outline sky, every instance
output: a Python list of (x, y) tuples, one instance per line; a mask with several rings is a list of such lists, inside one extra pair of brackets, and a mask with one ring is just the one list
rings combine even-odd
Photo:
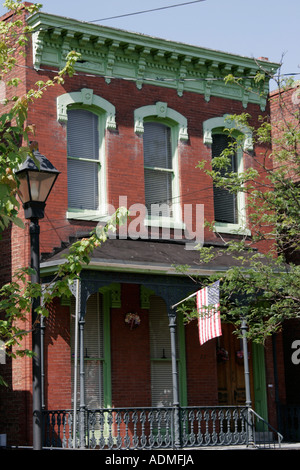
[[(300, 0), (228, 0), (204, 0), (200, 1), (178, 0), (111, 0), (107, 1), (101, 0), (40, 0), (43, 6), (41, 10), (44, 12), (88, 22), (94, 23), (174, 41), (254, 58), (267, 57), (271, 62), (282, 63), (280, 70), (281, 74), (293, 75), (295, 79), (300, 79), (300, 51), (299, 47), (300, 27)], [(8, 10), (1, 6), (0, 11), (1, 15)], [(275, 89), (275, 81), (269, 87)]]

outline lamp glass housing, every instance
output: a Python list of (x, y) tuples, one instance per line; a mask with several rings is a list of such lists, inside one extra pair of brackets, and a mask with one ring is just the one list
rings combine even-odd
[(30, 171), (25, 171), (19, 174), (20, 187), (19, 185), (20, 197), (23, 204), (33, 201), (38, 202), (45, 202), (57, 177), (57, 174), (43, 172), (41, 171), (32, 171), (28, 170)]
[(42, 156), (38, 150), (34, 150), (32, 159), (29, 155), (25, 161), (15, 173), (19, 180), (19, 195), (22, 202), (25, 213), (25, 218), (29, 219), (36, 218), (44, 218), (44, 213), (45, 203), (58, 176), (59, 172), (43, 154)]

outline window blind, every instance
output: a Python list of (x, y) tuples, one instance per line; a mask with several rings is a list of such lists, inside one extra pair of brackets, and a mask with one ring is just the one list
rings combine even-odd
[(82, 109), (72, 109), (68, 111), (67, 132), (68, 156), (77, 158), (98, 159), (99, 157), (99, 144), (98, 121), (98, 116), (92, 112)]
[[(94, 294), (87, 300), (87, 309), (85, 318), (84, 333), (84, 356), (85, 378), (85, 397), (86, 405), (91, 408), (98, 408), (103, 406), (103, 358), (104, 354), (103, 339), (103, 315), (100, 303), (101, 298), (99, 294)], [(71, 306), (71, 344), (72, 358), (74, 358), (75, 344), (74, 345), (75, 331), (75, 301), (72, 297)], [(80, 387), (79, 374), (79, 368), (78, 366), (77, 389), (77, 400), (79, 400)], [(74, 369), (72, 366), (72, 387), (74, 382)]]
[(98, 116), (84, 109), (68, 110), (67, 138), (68, 152), (68, 204), (69, 208), (86, 210), (97, 210), (99, 206), (99, 187), (98, 183), (99, 163), (99, 145)]
[(151, 296), (149, 313), (150, 335), (151, 374), (151, 382), (152, 406), (171, 406), (173, 403), (173, 390), (172, 373), (171, 350), (170, 332), (169, 327), (169, 321), (165, 303), (163, 299), (157, 296)]
[(68, 205), (70, 208), (86, 210), (98, 210), (98, 163), (90, 163), (69, 159), (67, 171), (68, 177)]
[(173, 406), (173, 390), (172, 375), (171, 362), (157, 362), (153, 361), (151, 365), (151, 386), (152, 402), (152, 406), (157, 407)]
[[(231, 193), (227, 190), (223, 188), (219, 188), (214, 185), (213, 189), (214, 197), (214, 203), (215, 221), (219, 222), (236, 224), (238, 222), (237, 213), (237, 199), (236, 195)], [(228, 136), (224, 134), (213, 134), (212, 151), (212, 158), (220, 156), (221, 152), (228, 147), (230, 141)], [(231, 162), (230, 166), (220, 172), (223, 177), (227, 172), (237, 171), (237, 158), (235, 153), (231, 158)]]
[[(171, 131), (169, 127), (160, 123), (152, 122), (144, 122), (144, 158), (145, 198), (145, 202), (149, 215), (160, 215), (168, 217), (172, 215), (171, 203), (172, 197), (172, 185), (173, 173), (172, 162), (171, 139)], [(160, 205), (161, 213), (159, 214), (155, 213), (154, 205)]]

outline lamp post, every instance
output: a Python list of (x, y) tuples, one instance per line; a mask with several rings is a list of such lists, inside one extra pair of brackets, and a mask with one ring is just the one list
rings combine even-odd
[[(39, 219), (43, 218), (46, 201), (56, 180), (59, 173), (45, 156), (41, 155), (37, 149), (33, 151), (34, 158), (28, 157), (16, 172), (20, 183), (20, 198), (22, 202), (26, 219), (30, 219), (31, 266), (34, 271), (31, 277), (32, 283), (40, 283), (40, 260), (39, 237), (40, 230), (39, 225)], [(33, 413), (33, 449), (38, 450), (42, 449), (42, 426), (41, 373), (41, 333), (39, 320), (36, 311), (40, 304), (40, 298), (33, 299), (32, 306), (32, 348), (33, 352), (32, 369), (33, 378), (32, 387)]]

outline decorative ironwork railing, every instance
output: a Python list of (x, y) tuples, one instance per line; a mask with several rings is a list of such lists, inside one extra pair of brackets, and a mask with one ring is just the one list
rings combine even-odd
[(253, 410), (249, 408), (249, 419), (251, 423), (252, 434), (251, 438), (253, 439), (253, 446), (261, 448), (270, 448), (281, 447), (281, 443), (284, 437), (273, 427)]
[[(73, 420), (73, 410), (57, 410), (44, 412), (44, 447), (62, 448), (119, 449), (189, 448), (207, 446), (255, 445), (255, 426), (259, 418), (254, 412), (247, 407), (222, 406), (216, 407), (122, 408), (115, 408), (78, 411), (75, 424)], [(273, 435), (277, 432), (272, 429)]]

